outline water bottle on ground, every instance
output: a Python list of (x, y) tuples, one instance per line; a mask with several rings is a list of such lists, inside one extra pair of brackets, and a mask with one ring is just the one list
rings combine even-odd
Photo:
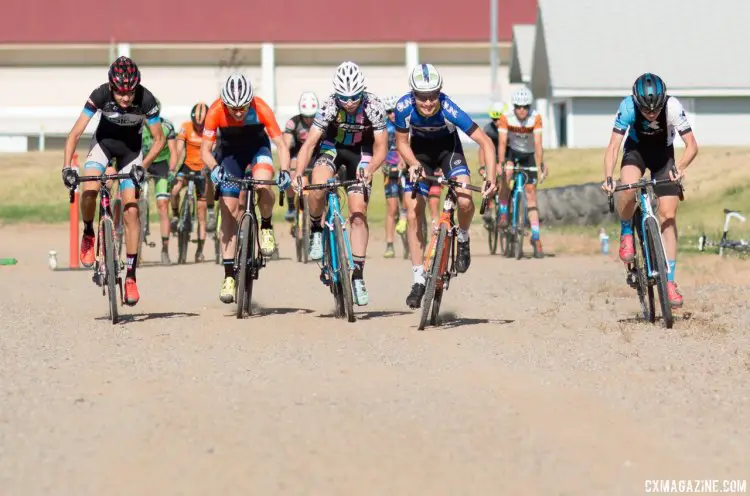
[(601, 253), (605, 255), (608, 254), (609, 250), (609, 238), (604, 228), (602, 228), (601, 227), (599, 236), (601, 247)]

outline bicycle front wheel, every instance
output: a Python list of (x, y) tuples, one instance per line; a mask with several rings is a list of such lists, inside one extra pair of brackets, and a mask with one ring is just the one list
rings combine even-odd
[(251, 264), (254, 264), (256, 240), (251, 216), (246, 215), (242, 217), (237, 241), (238, 247), (236, 251), (238, 254), (236, 259), (237, 263), (237, 310), (236, 315), (238, 319), (244, 318), (245, 314), (252, 315), (251, 304), (253, 285), (253, 275), (251, 269)]
[(113, 324), (118, 323), (117, 290), (116, 255), (116, 249), (114, 241), (114, 226), (111, 219), (105, 217), (101, 224), (101, 230), (104, 240), (104, 253), (106, 272), (106, 280), (109, 311), (109, 316)]
[(426, 274), (426, 286), (425, 293), (422, 304), (422, 308), (418, 330), (424, 330), (432, 306), (434, 301), (439, 280), (442, 276), (441, 267), (443, 271), (446, 264), (445, 260), (446, 250), (444, 249), (447, 237), (447, 229), (445, 225), (441, 225), (436, 239), (435, 250), (430, 263), (429, 269)]
[(659, 227), (657, 221), (652, 216), (645, 220), (646, 232), (651, 257), (652, 267), (656, 272), (656, 282), (661, 309), (665, 327), (670, 330), (673, 326), (673, 320), (672, 309), (669, 301), (667, 289), (667, 278), (668, 276), (666, 259)]
[(353, 308), (353, 295), (351, 275), (349, 264), (349, 258), (346, 250), (345, 233), (339, 217), (335, 215), (334, 220), (334, 226), (337, 249), (337, 253), (339, 269), (339, 275), (341, 286), (344, 308), (344, 312), (349, 322), (353, 322), (356, 320)]
[(185, 264), (186, 262), (188, 249), (192, 228), (192, 205), (188, 193), (185, 193), (181, 206), (178, 237), (178, 264)]

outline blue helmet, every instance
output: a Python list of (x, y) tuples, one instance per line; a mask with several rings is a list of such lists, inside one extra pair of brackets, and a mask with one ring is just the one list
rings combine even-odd
[(632, 94), (635, 104), (640, 110), (650, 112), (658, 111), (662, 109), (666, 101), (667, 95), (667, 89), (665, 84), (661, 78), (657, 75), (652, 73), (643, 73), (635, 82), (632, 89)]

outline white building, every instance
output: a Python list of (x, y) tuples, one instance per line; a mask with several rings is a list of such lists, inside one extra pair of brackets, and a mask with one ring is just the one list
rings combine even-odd
[[(745, 41), (750, 13), (750, 3), (746, 0), (723, 0), (716, 2), (697, 0), (631, 0), (627, 2), (613, 2), (597, 0), (540, 0), (533, 40), (533, 48), (529, 48), (527, 26), (515, 30), (509, 81), (520, 84), (526, 76), (537, 101), (537, 107), (545, 118), (545, 139), (547, 147), (603, 147), (608, 143), (614, 117), (621, 99), (630, 93), (634, 80), (643, 72), (653, 72), (664, 78), (669, 94), (679, 98), (686, 110), (700, 145), (750, 145), (750, 44)], [(675, 145), (682, 146), (678, 138)]]

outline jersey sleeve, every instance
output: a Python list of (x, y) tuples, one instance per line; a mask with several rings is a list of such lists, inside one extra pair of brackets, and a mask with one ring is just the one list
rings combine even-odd
[(385, 106), (380, 98), (372, 94), (368, 94), (367, 103), (364, 110), (367, 118), (371, 123), (374, 132), (379, 132), (386, 129), (386, 115)]
[(323, 101), (313, 121), (313, 125), (321, 130), (325, 130), (333, 120), (337, 113), (337, 107), (333, 96), (331, 95)]
[(143, 88), (144, 93), (142, 103), (143, 112), (146, 120), (149, 126), (161, 123), (160, 109), (153, 94), (145, 88)]
[(162, 124), (164, 129), (164, 133), (165, 137), (168, 141), (176, 139), (176, 134), (174, 126), (172, 122), (167, 119), (162, 118)]
[(498, 133), (501, 134), (507, 134), (508, 132), (508, 121), (506, 115), (502, 114), (501, 115), (498, 122)]
[(183, 141), (187, 141), (187, 136), (189, 132), (187, 127), (191, 124), (187, 122), (186, 122), (182, 124), (177, 133), (177, 139)]
[(400, 98), (395, 107), (395, 120), (394, 124), (397, 131), (404, 132), (408, 130), (410, 123), (410, 119), (408, 118), (411, 113), (412, 108), (409, 99), (405, 96)]
[(294, 134), (296, 128), (296, 124), (293, 118), (291, 118), (285, 123), (284, 133), (289, 134)]
[(274, 113), (265, 101), (258, 97), (254, 97), (256, 113), (257, 112), (259, 121), (264, 125), (269, 138), (274, 139), (280, 137), (282, 133), (279, 126)]
[(620, 104), (614, 121), (613, 132), (624, 135), (630, 126), (634, 124), (635, 120), (635, 107), (632, 98), (629, 96), (624, 98)]
[(452, 101), (449, 97), (445, 96), (442, 100), (441, 105), (443, 113), (447, 121), (449, 121), (468, 135), (472, 134), (478, 127), (471, 117)]
[(206, 115), (202, 137), (212, 142), (216, 142), (216, 135), (220, 120), (219, 120), (221, 109), (221, 105), (216, 101), (209, 109)]
[(538, 134), (542, 132), (542, 119), (541, 114), (537, 113), (536, 113), (534, 121), (533, 130), (533, 134)]
[(107, 85), (102, 85), (93, 90), (89, 97), (84, 105), (82, 112), (89, 117), (93, 117), (99, 109), (100, 109), (105, 105), (109, 95), (109, 91)]
[(684, 108), (677, 98), (670, 96), (667, 102), (667, 120), (668, 126), (670, 126), (678, 132), (681, 136), (692, 131), (691, 126), (689, 122)]

